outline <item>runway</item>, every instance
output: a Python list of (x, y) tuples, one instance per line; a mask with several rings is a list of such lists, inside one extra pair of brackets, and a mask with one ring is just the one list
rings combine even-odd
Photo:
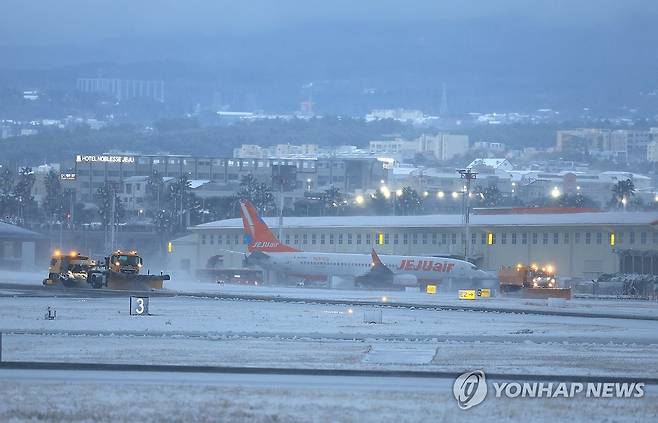
[[(578, 311), (555, 308), (532, 309), (527, 307), (505, 307), (489, 305), (471, 305), (466, 303), (457, 305), (441, 303), (431, 304), (422, 302), (369, 300), (359, 299), (342, 299), (322, 298), (315, 296), (299, 296), (244, 294), (228, 293), (216, 291), (202, 292), (191, 292), (167, 290), (135, 291), (124, 291), (101, 289), (87, 289), (50, 287), (12, 283), (0, 283), (0, 297), (57, 297), (80, 298), (110, 298), (135, 296), (209, 298), (213, 299), (274, 302), (279, 303), (300, 303), (330, 305), (363, 306), (371, 306), (442, 311), (466, 311), (521, 314), (591, 318), (601, 318), (658, 321), (658, 315), (647, 315), (623, 313)], [(368, 291), (363, 291), (364, 297), (368, 295)]]

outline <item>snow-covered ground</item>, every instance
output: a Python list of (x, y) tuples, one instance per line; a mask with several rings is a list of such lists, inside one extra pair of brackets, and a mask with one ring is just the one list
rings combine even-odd
[[(402, 308), (383, 308), (383, 324), (363, 323), (363, 314), (373, 306), (354, 306), (180, 297), (152, 297), (150, 303), (151, 316), (130, 316), (128, 298), (78, 298), (0, 297), (0, 330), (4, 332), (3, 353), (4, 360), (32, 360), (140, 363), (205, 364), (240, 366), (351, 368), (402, 368), (410, 366), (430, 370), (458, 371), (483, 367), (490, 371), (531, 372), (549, 374), (596, 374), (632, 375), (658, 377), (658, 334), (655, 321), (590, 318), (465, 311), (443, 311)], [(56, 320), (45, 320), (43, 315), (49, 305), (57, 311)]]
[(61, 372), (9, 371), (0, 369), (1, 386), (0, 421), (9, 423), (26, 421), (71, 422), (111, 422), (126, 421), (155, 422), (182, 421), (225, 422), (462, 422), (513, 421), (542, 422), (580, 421), (653, 422), (658, 414), (658, 395), (655, 389), (648, 388), (644, 398), (634, 399), (509, 399), (495, 398), (491, 392), (482, 404), (465, 411), (459, 409), (452, 395), (452, 380), (426, 379), (260, 375), (141, 373), (131, 372)]
[[(483, 368), (487, 373), (658, 378), (658, 330), (657, 321), (548, 315), (322, 303), (323, 298), (351, 301), (381, 301), (424, 304), (462, 304), (449, 294), (432, 296), (421, 293), (355, 291), (239, 286), (170, 281), (166, 289), (196, 294), (150, 297), (150, 316), (129, 316), (129, 298), (112, 296), (84, 297), (7, 296), (0, 298), (0, 330), (3, 334), (2, 359), (8, 361), (84, 362), (338, 369), (392, 369), (458, 372)], [(127, 374), (37, 372), (0, 370), (0, 421), (123, 421), (127, 420), (168, 421), (438, 421), (507, 419), (537, 421), (654, 421), (658, 411), (655, 389), (648, 389), (644, 399), (490, 400), (466, 412), (459, 410), (452, 395), (452, 380), (436, 380), (434, 385), (412, 384), (412, 380), (393, 380), (387, 385), (384, 380), (285, 379), (265, 380), (182, 377), (178, 375), (136, 375), (134, 380)], [(620, 314), (655, 315), (656, 302), (595, 300), (573, 300), (564, 309), (603, 312), (611, 309)], [(544, 302), (499, 298), (478, 302), (506, 308), (554, 309)], [(286, 302), (216, 298), (219, 293), (296, 298), (301, 301)], [(382, 324), (363, 323), (365, 311), (382, 310)], [(43, 319), (48, 305), (58, 312), (55, 320)], [(34, 284), (31, 276), (19, 283)]]

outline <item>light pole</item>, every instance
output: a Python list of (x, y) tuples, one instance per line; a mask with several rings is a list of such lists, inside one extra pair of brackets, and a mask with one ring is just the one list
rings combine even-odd
[(477, 178), (477, 172), (473, 172), (470, 168), (466, 169), (458, 169), (457, 171), (460, 175), (461, 179), (466, 179), (466, 188), (464, 194), (464, 231), (465, 235), (464, 250), (464, 261), (468, 261), (469, 257), (470, 233), (470, 191), (471, 181)]

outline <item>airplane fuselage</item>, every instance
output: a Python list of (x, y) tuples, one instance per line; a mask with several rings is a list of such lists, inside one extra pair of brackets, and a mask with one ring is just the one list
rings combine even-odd
[[(370, 255), (362, 254), (340, 253), (300, 252), (269, 252), (267, 258), (257, 263), (266, 269), (278, 272), (299, 275), (352, 278), (360, 277), (367, 274), (374, 266)], [(482, 277), (481, 272), (473, 264), (460, 260), (438, 257), (403, 255), (380, 255), (380, 261), (395, 275), (411, 275), (420, 281), (439, 281), (449, 277), (460, 278), (469, 278)]]

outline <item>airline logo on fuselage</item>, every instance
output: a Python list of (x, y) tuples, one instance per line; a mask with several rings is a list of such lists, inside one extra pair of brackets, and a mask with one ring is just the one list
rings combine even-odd
[(277, 242), (262, 241), (258, 241), (253, 244), (254, 249), (255, 248), (275, 248), (277, 247), (281, 244)]
[(431, 260), (425, 260), (403, 259), (397, 268), (397, 270), (415, 271), (427, 271), (442, 272), (446, 273), (452, 271), (454, 267), (454, 263), (446, 262), (442, 262)]

